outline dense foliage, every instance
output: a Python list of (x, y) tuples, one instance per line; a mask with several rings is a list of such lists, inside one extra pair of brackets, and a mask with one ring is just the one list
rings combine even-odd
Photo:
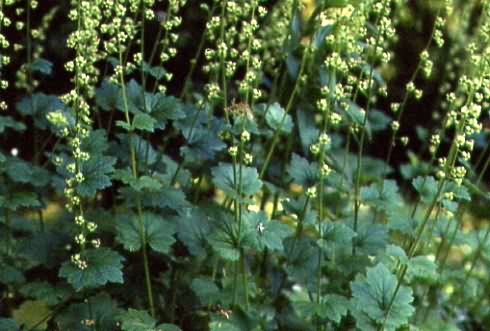
[[(363, 331), (428, 330), (483, 330), (490, 320), (490, 227), (487, 223), (490, 195), (485, 181), (490, 159), (488, 136), (484, 128), (490, 96), (490, 1), (321, 0), (304, 2), (297, 0), (215, 0), (211, 2), (176, 0), (79, 0), (40, 3), (36, 0), (0, 0), (0, 130), (2, 141), (0, 157), (0, 331), (30, 330), (91, 331), (228, 331), (359, 330)], [(54, 44), (63, 53), (49, 58)], [(51, 84), (61, 80), (60, 92)], [(204, 21), (204, 32), (195, 30)]]

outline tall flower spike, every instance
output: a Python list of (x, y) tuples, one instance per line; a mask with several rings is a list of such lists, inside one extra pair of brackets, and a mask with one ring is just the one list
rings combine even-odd
[[(86, 221), (84, 217), (82, 197), (78, 194), (77, 186), (84, 182), (83, 164), (90, 159), (89, 153), (83, 150), (83, 142), (90, 135), (91, 127), (90, 109), (88, 101), (94, 94), (94, 85), (97, 80), (98, 71), (95, 66), (98, 56), (99, 38), (98, 27), (102, 17), (102, 0), (89, 1), (79, 0), (72, 2), (74, 6), (69, 16), (77, 28), (68, 38), (67, 45), (75, 51), (75, 58), (66, 65), (67, 70), (75, 72), (72, 80), (75, 88), (62, 97), (63, 101), (74, 109), (76, 121), (74, 127), (68, 137), (74, 162), (67, 165), (67, 169), (70, 175), (66, 180), (65, 194), (68, 201), (66, 205), (67, 209), (75, 214), (74, 220), (80, 231), (75, 236), (75, 241), (80, 247), (81, 252), (84, 251), (88, 236), (95, 228), (94, 223)], [(82, 270), (89, 267), (81, 254), (76, 254), (71, 257), (73, 263)]]

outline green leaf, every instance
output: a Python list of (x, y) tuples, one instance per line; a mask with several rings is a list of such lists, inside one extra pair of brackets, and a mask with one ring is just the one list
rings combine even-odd
[(314, 115), (304, 109), (298, 108), (296, 112), (297, 118), (297, 123), (299, 134), (303, 148), (304, 153), (307, 153), (310, 145), (316, 142), (319, 136), (319, 130), (316, 126), (315, 122)]
[(98, 107), (105, 111), (110, 111), (117, 108), (119, 98), (121, 98), (120, 89), (117, 85), (110, 82), (106, 80), (104, 80), (99, 88), (95, 89), (95, 100)]
[(128, 124), (126, 121), (120, 120), (118, 120), (115, 122), (117, 127), (120, 127), (124, 129), (129, 132), (132, 131), (132, 125)]
[(166, 70), (163, 67), (159, 66), (152, 66), (147, 63), (148, 62), (143, 62), (143, 67), (142, 65), (143, 71), (144, 73), (149, 75), (153, 77), (157, 80), (160, 80), (166, 74)]
[(154, 132), (154, 131), (156, 120), (149, 115), (144, 113), (138, 113), (134, 116), (132, 124), (132, 129), (136, 129), (145, 131), (150, 132)]
[(225, 321), (214, 321), (209, 323), (209, 331), (242, 331), (242, 330), (233, 324), (229, 322)]
[(182, 155), (186, 158), (186, 163), (201, 163), (202, 161), (211, 160), (215, 158), (216, 153), (224, 149), (226, 146), (222, 140), (217, 135), (217, 131), (200, 128), (196, 128), (187, 135), (184, 136), (187, 140), (187, 145), (182, 147), (180, 151)]
[(168, 96), (162, 93), (157, 93), (156, 98), (156, 103), (152, 111), (152, 115), (160, 122), (168, 120), (175, 120), (182, 119), (186, 117), (185, 107), (183, 103), (177, 98), (172, 96)]
[(320, 243), (323, 248), (324, 248), (328, 255), (330, 255), (337, 250), (351, 250), (352, 246), (352, 240), (356, 235), (354, 231), (348, 226), (339, 222), (325, 222), (321, 223), (322, 231), (321, 230), (322, 235)]
[[(366, 316), (379, 325), (384, 324), (384, 330), (394, 331), (401, 326), (407, 323), (415, 310), (411, 304), (413, 300), (412, 290), (404, 286), (400, 286), (396, 295), (397, 279), (381, 262), (372, 268), (368, 268), (366, 276), (358, 275), (355, 280), (351, 283), (351, 287), (355, 309), (352, 312), (357, 321), (358, 328), (364, 330), (363, 326), (360, 322), (366, 320)], [(392, 302), (391, 306), (388, 304)]]
[(24, 97), (21, 101), (16, 104), (16, 107), (19, 112), (24, 115), (28, 115), (33, 117), (35, 126), (45, 130), (48, 127), (49, 123), (46, 117), (47, 113), (58, 111), (65, 108), (64, 104), (60, 101), (58, 97), (51, 95), (47, 95), (43, 93), (35, 93), (29, 97)]
[(0, 263), (0, 284), (4, 284), (8, 285), (13, 284), (21, 284), (25, 282), (25, 278), (23, 274), (20, 270), (13, 266), (2, 263), (1, 265)]
[(108, 248), (99, 248), (95, 249), (87, 249), (81, 254), (81, 258), (87, 262), (87, 268), (82, 270), (70, 261), (64, 262), (59, 271), (59, 276), (66, 279), (77, 291), (88, 288), (96, 288), (110, 282), (115, 283), (123, 283), (122, 263), (125, 259), (116, 252)]
[(205, 278), (197, 278), (192, 281), (191, 287), (193, 291), (199, 299), (203, 306), (211, 304), (215, 304), (221, 301), (222, 294), (220, 290), (212, 280)]
[(231, 164), (220, 162), (218, 167), (214, 167), (211, 171), (213, 178), (213, 182), (217, 187), (225, 192), (225, 194), (234, 199), (242, 200), (241, 194), (242, 195), (247, 197), (253, 195), (259, 191), (262, 186), (262, 182), (259, 178), (257, 170), (254, 168), (246, 167), (242, 166), (242, 176), (241, 187), (239, 187), (238, 180), (238, 166), (235, 170), (236, 184), (235, 186), (233, 165)]
[(53, 66), (53, 63), (43, 58), (35, 58), (33, 62), (29, 65), (31, 71), (36, 72), (38, 72), (47, 75), (51, 75)]
[(0, 116), (0, 134), (4, 132), (6, 128), (10, 128), (16, 131), (24, 131), (26, 128), (25, 124), (22, 123), (15, 120), (13, 117), (9, 116)]
[(319, 173), (318, 168), (315, 163), (311, 163), (306, 159), (298, 155), (293, 153), (292, 156), (291, 162), (287, 169), (289, 175), (293, 180), (296, 183), (301, 185), (305, 188), (307, 188), (315, 185), (318, 179), (318, 175)]
[(16, 210), (22, 207), (41, 207), (41, 204), (39, 200), (37, 195), (33, 192), (14, 192), (7, 196), (0, 196), (0, 207), (6, 208), (10, 210)]
[(177, 237), (185, 245), (192, 255), (197, 256), (201, 256), (206, 250), (207, 242), (207, 238), (211, 231), (209, 223), (208, 217), (200, 208), (187, 208), (180, 210), (179, 215), (174, 218), (175, 222), (177, 225)]
[[(45, 330), (48, 325), (49, 318), (44, 320), (43, 320), (46, 316), (50, 316), (51, 311), (45, 301), (39, 300), (33, 301), (29, 300), (23, 302), (17, 309), (13, 311), (12, 315), (16, 322), (21, 325), (25, 325), (27, 328), (31, 328), (36, 327), (36, 330)], [(42, 324), (38, 324), (41, 320)]]
[(297, 313), (302, 317), (306, 319), (310, 318), (313, 316), (317, 316), (324, 320), (328, 320), (332, 321), (336, 323), (340, 323), (342, 317), (346, 315), (349, 308), (349, 302), (347, 298), (337, 295), (325, 295), (322, 299), (322, 303), (319, 304), (315, 302), (307, 301), (303, 301), (293, 302), (293, 305)]
[(58, 304), (66, 300), (70, 295), (72, 290), (67, 286), (57, 285), (53, 285), (45, 281), (41, 282), (30, 282), (22, 286), (19, 291), (23, 296), (34, 299), (41, 300), (45, 301), (49, 306), (53, 306)]
[(315, 278), (310, 276), (316, 274), (318, 267), (318, 254), (319, 256), (318, 248), (313, 240), (303, 236), (299, 238), (287, 238), (284, 243), (285, 249), (284, 248), (289, 260), (289, 264), (286, 269), (287, 272), (291, 280), (304, 284), (311, 284), (311, 287), (316, 282)]
[(179, 327), (173, 324), (164, 323), (157, 326), (155, 331), (182, 331)]
[(293, 126), (293, 122), (291, 116), (285, 112), (285, 111), (279, 103), (275, 102), (275, 103), (269, 106), (267, 112), (265, 116), (266, 121), (270, 128), (274, 130), (274, 131), (278, 131), (282, 133), (291, 133)]
[(96, 296), (87, 298), (86, 302), (72, 304), (66, 309), (62, 310), (56, 319), (56, 324), (58, 325), (60, 330), (81, 331), (92, 331), (94, 327), (85, 325), (82, 321), (87, 320), (93, 320), (98, 329), (103, 330), (118, 330), (114, 316), (119, 312), (116, 302), (112, 300), (110, 296), (104, 292)]
[(95, 196), (96, 192), (105, 188), (111, 186), (110, 174), (114, 171), (113, 167), (116, 162), (116, 158), (102, 155), (92, 155), (89, 160), (81, 163), (81, 171), (84, 175), (84, 179), (76, 188), (79, 194), (84, 197), (91, 197)]
[[(167, 221), (158, 215), (150, 212), (145, 212), (142, 216), (147, 244), (154, 250), (161, 253), (168, 253), (175, 240), (174, 235), (176, 231), (175, 224)], [(138, 216), (134, 214), (122, 215), (116, 220), (117, 237), (116, 238), (128, 251), (137, 251), (141, 249), (142, 243), (140, 232), (140, 225)]]
[(146, 311), (142, 310), (136, 310), (130, 308), (128, 311), (123, 313), (118, 316), (118, 320), (120, 321), (121, 325), (121, 329), (124, 331), (155, 331), (156, 322)]
[(412, 180), (412, 184), (415, 189), (419, 194), (421, 199), (424, 203), (431, 203), (435, 197), (437, 193), (438, 189), (438, 185), (436, 180), (431, 176), (422, 177), (420, 176)]
[(256, 212), (245, 212), (244, 219), (252, 234), (251, 238), (254, 242), (257, 249), (262, 250), (266, 247), (271, 250), (280, 252), (284, 250), (283, 243), (284, 239), (292, 234), (292, 229), (287, 225), (275, 220), (270, 220), (265, 212), (254, 213)]
[(439, 279), (439, 275), (436, 264), (426, 256), (416, 256), (411, 259), (408, 265), (408, 268), (406, 276), (408, 280), (419, 279), (429, 281), (436, 281)]
[(388, 210), (393, 208), (398, 207), (402, 204), (402, 200), (400, 195), (398, 191), (398, 186), (395, 180), (384, 180), (384, 184), (382, 185), (379, 183), (374, 183), (367, 187), (361, 187), (361, 196), (362, 200), (368, 204), (376, 207), (382, 210)]
[(68, 243), (69, 245), (72, 238), (64, 232), (54, 230), (38, 233), (34, 236), (25, 237), (21, 240), (17, 249), (19, 254), (20, 254), (29, 261), (32, 266), (42, 265), (47, 268), (53, 268), (58, 267), (65, 257), (66, 252), (65, 248)]
[(15, 320), (14, 319), (6, 318), (0, 318), (0, 331), (17, 331), (19, 330), (19, 326)]

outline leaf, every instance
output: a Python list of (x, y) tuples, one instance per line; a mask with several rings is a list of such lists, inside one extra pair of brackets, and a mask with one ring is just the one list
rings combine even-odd
[(293, 305), (297, 313), (304, 318), (310, 318), (313, 316), (318, 316), (324, 320), (328, 320), (332, 321), (336, 323), (340, 323), (342, 317), (346, 315), (349, 307), (349, 301), (344, 297), (335, 294), (333, 295), (325, 295), (322, 299), (322, 303), (319, 304), (315, 302), (307, 301), (303, 301), (293, 302)]
[(166, 71), (163, 67), (159, 66), (152, 66), (147, 63), (148, 62), (143, 62), (143, 64), (142, 68), (144, 73), (149, 75), (155, 78), (156, 80), (160, 80), (166, 73)]
[(173, 324), (164, 323), (157, 326), (155, 331), (182, 331), (179, 327)]
[(121, 98), (120, 89), (117, 85), (110, 82), (106, 80), (104, 80), (99, 88), (95, 89), (95, 100), (98, 107), (105, 111), (110, 111), (117, 108), (119, 98)]
[(316, 274), (318, 267), (318, 247), (316, 246), (314, 241), (306, 237), (301, 237), (297, 239), (293, 238), (287, 238), (284, 243), (286, 255), (288, 257), (289, 263), (286, 270), (291, 280), (304, 284), (312, 284), (317, 281), (310, 276)]
[(18, 249), (18, 253), (28, 260), (33, 267), (35, 266), (42, 265), (47, 268), (51, 268), (58, 267), (65, 257), (66, 252), (65, 248), (67, 244), (70, 244), (71, 239), (69, 235), (64, 232), (54, 230), (38, 233), (34, 236), (30, 236), (22, 239), (19, 244)]
[(132, 129), (136, 129), (145, 131), (150, 132), (154, 132), (156, 120), (149, 115), (144, 113), (138, 113), (134, 116), (132, 124)]
[(177, 236), (179, 240), (183, 242), (192, 255), (199, 256), (205, 252), (207, 244), (207, 238), (211, 231), (209, 223), (209, 218), (200, 208), (186, 208), (179, 211), (179, 215), (175, 217), (175, 222), (177, 225)]
[(292, 229), (287, 225), (275, 220), (270, 220), (265, 212), (254, 213), (256, 212), (245, 212), (244, 220), (251, 231), (255, 245), (258, 250), (263, 250), (266, 246), (269, 250), (282, 252), (284, 250), (283, 243), (284, 239), (292, 234)]
[(412, 185), (419, 194), (421, 199), (425, 203), (431, 203), (435, 197), (437, 193), (438, 189), (438, 185), (434, 177), (430, 176), (422, 177), (420, 176), (412, 180)]
[(317, 181), (319, 172), (316, 164), (312, 164), (306, 159), (298, 155), (293, 153), (291, 161), (287, 169), (288, 173), (291, 177), (295, 183), (299, 184), (305, 188), (307, 188), (315, 185)]
[(72, 290), (67, 286), (57, 285), (53, 285), (45, 281), (41, 282), (30, 282), (22, 286), (19, 291), (22, 295), (26, 297), (45, 301), (49, 306), (53, 306), (58, 304), (66, 300), (70, 295)]
[(0, 266), (0, 284), (4, 284), (8, 285), (13, 284), (21, 284), (25, 282), (25, 278), (23, 274), (20, 270), (13, 266), (2, 263)]
[(16, 131), (24, 131), (26, 128), (25, 124), (22, 123), (17, 121), (12, 117), (10, 116), (0, 116), (0, 134), (4, 133), (5, 129), (10, 128)]
[(367, 255), (375, 255), (379, 252), (385, 249), (387, 239), (387, 235), (386, 230), (384, 226), (380, 224), (370, 224), (370, 223), (361, 221), (358, 225), (357, 234), (354, 239), (354, 241), (359, 250), (360, 251)]
[(185, 108), (184, 104), (177, 98), (172, 96), (168, 96), (162, 93), (158, 93), (156, 96), (156, 103), (151, 112), (152, 116), (160, 122), (163, 122), (167, 120), (175, 120), (182, 119), (186, 117)]
[[(397, 287), (397, 279), (381, 262), (372, 268), (368, 268), (366, 276), (358, 275), (355, 280), (351, 283), (351, 287), (355, 308), (352, 315), (357, 319), (359, 317), (361, 321), (366, 318), (360, 314), (364, 314), (369, 318), (373, 320), (379, 325), (384, 324), (385, 330), (394, 331), (399, 327), (407, 323), (415, 310), (411, 304), (413, 300), (412, 290), (404, 286), (400, 286), (395, 296), (395, 291)], [(364, 330), (361, 324), (357, 321), (359, 329)], [(388, 304), (392, 302), (391, 306)]]
[(390, 124), (392, 120), (391, 118), (387, 116), (381, 111), (372, 109), (369, 112), (368, 118), (373, 132), (377, 132), (382, 131), (387, 129)]
[(123, 313), (118, 316), (118, 320), (120, 321), (121, 325), (121, 329), (124, 331), (156, 331), (155, 328), (156, 322), (146, 311), (142, 310), (136, 310), (130, 308), (128, 311)]
[[(28, 328), (33, 328), (35, 325), (37, 330), (39, 329), (44, 330), (47, 328), (49, 319), (50, 318), (43, 320), (46, 316), (50, 316), (51, 311), (48, 306), (46, 302), (39, 300), (33, 301), (29, 300), (23, 302), (19, 307), (19, 308), (13, 311), (12, 315), (16, 322), (20, 325), (24, 325)], [(39, 325), (37, 324), (41, 321), (44, 321)]]
[(186, 158), (185, 162), (190, 164), (195, 163), (200, 163), (207, 160), (211, 160), (215, 158), (216, 153), (224, 149), (226, 146), (223, 141), (218, 138), (217, 131), (200, 128), (195, 128), (189, 136), (186, 136), (187, 141), (187, 145), (182, 147), (180, 151), (182, 155)]
[(60, 330), (81, 331), (92, 331), (94, 327), (83, 324), (84, 320), (93, 320), (98, 329), (103, 330), (116, 330), (116, 321), (114, 317), (119, 311), (116, 302), (115, 303), (107, 293), (101, 293), (95, 296), (87, 298), (86, 302), (71, 304), (68, 308), (64, 309), (60, 315), (56, 318), (56, 322)]
[[(154, 250), (160, 253), (168, 253), (175, 240), (174, 235), (176, 231), (174, 224), (165, 220), (156, 214), (148, 212), (144, 212), (142, 216), (147, 244)], [(140, 225), (138, 216), (134, 214), (127, 215), (121, 215), (116, 221), (117, 236), (116, 238), (128, 251), (137, 251), (141, 249), (142, 245), (142, 241), (140, 233)]]
[(96, 192), (105, 188), (111, 186), (110, 174), (114, 171), (113, 167), (116, 162), (116, 158), (107, 156), (97, 155), (92, 155), (89, 160), (81, 163), (81, 171), (84, 175), (84, 179), (76, 188), (79, 194), (84, 197), (91, 197), (95, 196)]
[(46, 119), (46, 115), (51, 112), (55, 112), (65, 108), (64, 104), (60, 101), (58, 97), (51, 95), (47, 95), (43, 93), (35, 93), (29, 97), (24, 97), (21, 101), (16, 104), (16, 108), (20, 113), (24, 115), (28, 115), (33, 117), (35, 126), (45, 130), (50, 122)]
[(77, 291), (88, 288), (96, 288), (110, 282), (115, 283), (123, 283), (122, 263), (125, 259), (116, 252), (108, 248), (99, 248), (95, 249), (87, 249), (81, 254), (81, 258), (87, 262), (87, 268), (82, 270), (75, 265), (70, 261), (64, 262), (59, 271), (59, 276), (66, 279), (74, 288)]
[(293, 124), (291, 116), (285, 112), (285, 111), (279, 103), (275, 102), (275, 103), (269, 106), (265, 116), (266, 121), (270, 128), (274, 130), (274, 131), (278, 131), (282, 133), (291, 133), (293, 128)]
[(354, 231), (348, 226), (344, 224), (337, 222), (325, 222), (321, 224), (322, 229), (321, 233), (322, 235), (320, 243), (321, 245), (326, 251), (328, 255), (331, 255), (333, 251), (340, 250), (351, 249), (352, 245), (352, 240), (356, 235)]
[(309, 146), (317, 141), (319, 134), (319, 130), (316, 126), (314, 118), (314, 115), (304, 109), (298, 108), (296, 112), (297, 118), (297, 124), (300, 137), (303, 148), (304, 153), (308, 153)]
[(408, 280), (416, 279), (420, 279), (430, 281), (435, 281), (439, 279), (439, 275), (436, 264), (426, 256), (416, 256), (411, 259), (408, 265), (408, 268), (406, 276)]
[(51, 75), (53, 66), (53, 63), (43, 58), (37, 57), (39, 58), (35, 58), (33, 62), (29, 65), (31, 71), (36, 72), (36, 71), (46, 75)]
[(14, 192), (7, 196), (0, 196), (0, 207), (6, 208), (14, 211), (21, 207), (41, 207), (41, 204), (39, 200), (37, 195), (33, 192)]
[(214, 321), (209, 323), (209, 331), (240, 331), (242, 330), (230, 322), (222, 321)]
[(193, 291), (199, 299), (203, 306), (220, 302), (222, 296), (220, 290), (212, 280), (205, 278), (197, 278), (192, 281), (191, 287)]
[(399, 206), (403, 203), (400, 195), (398, 191), (398, 186), (395, 180), (384, 180), (383, 185), (379, 183), (374, 183), (367, 187), (361, 187), (361, 196), (362, 200), (366, 203), (382, 210), (388, 210)]
[(238, 184), (238, 166), (235, 170), (235, 179), (234, 176), (233, 164), (219, 162), (219, 166), (212, 168), (211, 172), (213, 177), (213, 182), (217, 187), (225, 192), (225, 194), (234, 199), (242, 200), (241, 195), (246, 196), (251, 196), (258, 192), (262, 186), (262, 182), (259, 178), (257, 170), (253, 168), (242, 166), (242, 176), (241, 185)]
[(19, 330), (19, 326), (15, 320), (14, 319), (6, 318), (0, 318), (0, 331), (17, 331)]

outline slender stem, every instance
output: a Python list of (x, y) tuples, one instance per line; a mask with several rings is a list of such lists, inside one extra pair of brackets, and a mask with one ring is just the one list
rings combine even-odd
[(285, 110), (285, 112), (280, 122), (278, 127), (275, 131), (273, 136), (272, 141), (263, 165), (260, 172), (260, 176), (261, 180), (264, 176), (272, 157), (279, 139), (282, 128), (286, 120), (288, 114), (292, 106), (297, 93), (299, 88), (300, 82), (302, 78), (304, 69), (305, 69), (305, 64), (310, 52), (310, 46), (307, 46), (303, 54), (301, 63), (298, 75), (296, 78), (294, 86)]
[[(363, 120), (361, 131), (361, 136), (358, 150), (357, 161), (355, 184), (355, 192), (354, 219), (353, 228), (354, 232), (357, 232), (358, 220), (360, 205), (360, 182), (362, 167), (362, 159), (364, 147), (366, 132), (367, 121), (370, 109), (371, 102), (374, 82), (373, 76), (374, 72), (374, 67), (375, 57), (373, 53), (373, 58), (372, 63), (370, 67), (370, 71), (368, 81), (368, 94), (367, 105)], [(378, 33), (376, 40), (374, 50), (376, 50), (378, 46), (380, 36)], [(352, 254), (356, 256), (356, 246), (354, 243), (352, 246)], [(377, 26), (380, 16), (378, 15), (375, 26)]]
[[(155, 318), (155, 312), (149, 266), (147, 248), (147, 238), (143, 216), (141, 201), (141, 197), (138, 191), (136, 197), (137, 211), (138, 215), (140, 240), (142, 244), (141, 247), (144, 267), (145, 281), (150, 311), (152, 317)], [(133, 144), (132, 131), (129, 131), (128, 140), (131, 162), (132, 175), (134, 179), (138, 179), (137, 163), (135, 150)], [(123, 99), (124, 111), (126, 122), (130, 127), (131, 124), (129, 114), (128, 101), (125, 84), (124, 73), (121, 69), (119, 80), (120, 78), (120, 81)], [(118, 39), (119, 59), (121, 66), (123, 62), (121, 46)]]

